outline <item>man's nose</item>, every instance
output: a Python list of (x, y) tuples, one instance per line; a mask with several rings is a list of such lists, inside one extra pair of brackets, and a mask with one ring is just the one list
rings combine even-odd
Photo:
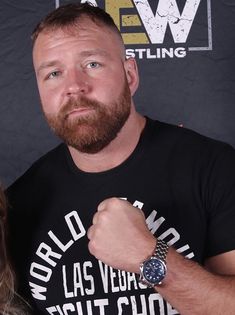
[(81, 71), (80, 71), (76, 69), (68, 72), (66, 79), (66, 87), (65, 92), (67, 96), (70, 96), (80, 94), (84, 94), (88, 93), (90, 88), (87, 75)]

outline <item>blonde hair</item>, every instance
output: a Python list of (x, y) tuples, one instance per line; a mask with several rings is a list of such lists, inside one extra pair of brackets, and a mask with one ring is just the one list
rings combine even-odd
[(7, 253), (6, 242), (6, 228), (5, 230), (6, 222), (6, 199), (2, 188), (0, 186), (0, 315), (26, 315), (25, 303), (17, 294), (15, 291), (15, 277), (10, 264)]

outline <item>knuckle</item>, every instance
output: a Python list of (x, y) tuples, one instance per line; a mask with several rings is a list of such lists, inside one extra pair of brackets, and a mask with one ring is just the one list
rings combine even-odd
[(89, 251), (92, 255), (98, 259), (100, 259), (100, 250), (98, 245), (96, 241), (92, 240), (88, 243), (88, 247)]
[(121, 199), (116, 197), (112, 197), (109, 201), (110, 201), (110, 205), (115, 208), (118, 208), (119, 207), (122, 200)]
[(94, 240), (91, 240), (88, 244), (88, 248), (91, 254), (94, 255), (95, 255), (96, 251), (96, 245)]
[(100, 225), (107, 224), (108, 218), (108, 212), (107, 211), (103, 211), (103, 212), (99, 214), (99, 223)]

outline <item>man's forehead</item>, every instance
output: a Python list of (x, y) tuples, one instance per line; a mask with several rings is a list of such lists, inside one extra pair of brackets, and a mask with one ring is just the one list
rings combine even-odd
[(103, 37), (99, 39), (101, 40), (105, 47), (105, 43), (109, 45), (111, 44), (119, 48), (118, 49), (121, 53), (121, 55), (125, 55), (125, 49), (122, 40), (117, 32), (110, 27), (100, 23), (98, 24), (87, 18), (83, 18), (79, 23), (61, 27), (52, 27), (44, 29), (38, 36), (35, 42), (34, 49), (34, 54), (38, 49), (39, 46), (43, 50), (47, 49), (46, 47), (57, 45), (56, 42), (67, 40), (69, 42), (70, 40), (75, 42), (81, 39), (85, 41), (88, 40), (95, 41), (99, 41), (98, 38)]

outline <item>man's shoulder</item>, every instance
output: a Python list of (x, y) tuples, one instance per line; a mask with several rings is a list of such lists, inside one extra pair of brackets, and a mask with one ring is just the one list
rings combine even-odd
[(190, 148), (201, 148), (202, 150), (207, 149), (218, 151), (224, 150), (228, 150), (232, 152), (235, 152), (234, 148), (229, 144), (221, 140), (215, 139), (211, 137), (202, 134), (197, 131), (179, 125), (179, 126), (160, 121), (150, 119), (150, 123), (155, 136), (160, 138), (160, 139), (164, 144), (168, 143), (173, 146), (177, 145), (178, 146), (182, 146), (186, 150)]
[(43, 178), (47, 179), (54, 173), (56, 168), (59, 168), (65, 156), (66, 147), (64, 144), (60, 144), (42, 156), (36, 161), (26, 170), (24, 174), (17, 178), (15, 182), (9, 186), (7, 190), (7, 194), (11, 194), (15, 191), (19, 191), (22, 194), (25, 190), (29, 193), (32, 186), (37, 182), (43, 182)]
[(215, 139), (209, 137), (187, 128), (155, 120), (150, 120), (150, 124), (148, 121), (147, 127), (149, 130), (147, 139), (148, 145), (151, 149), (151, 154), (155, 160), (156, 159), (163, 161), (170, 161), (176, 165), (180, 165), (186, 169), (187, 164), (190, 167), (206, 168), (212, 168), (216, 165), (221, 164), (225, 168), (230, 168), (235, 170), (235, 149), (228, 143)]

